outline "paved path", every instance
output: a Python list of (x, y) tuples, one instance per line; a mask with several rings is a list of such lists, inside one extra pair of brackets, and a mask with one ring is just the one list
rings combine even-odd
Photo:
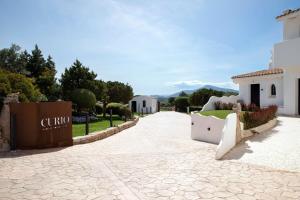
[(190, 119), (188, 115), (171, 112), (161, 112), (141, 119), (136, 126), (104, 140), (88, 144), (61, 149), (39, 150), (2, 154), (0, 160), (0, 199), (73, 199), (126, 199), (130, 200), (165, 199), (171, 200), (180, 199), (238, 199), (242, 200), (253, 199), (280, 199), (284, 200), (291, 199), (300, 199), (300, 173), (281, 171), (273, 169), (230, 160), (218, 161), (214, 160), (216, 146), (209, 144), (190, 140)]
[(300, 118), (284, 117), (278, 117), (278, 125), (273, 129), (263, 134), (256, 135), (252, 138), (241, 144), (228, 154), (227, 153), (226, 159), (238, 160), (239, 161), (256, 164), (273, 167), (274, 168), (280, 169), (300, 172)]

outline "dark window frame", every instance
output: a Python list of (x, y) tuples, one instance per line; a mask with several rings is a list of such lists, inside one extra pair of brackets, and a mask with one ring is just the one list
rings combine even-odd
[(275, 84), (272, 84), (271, 87), (271, 96), (276, 96), (276, 88)]

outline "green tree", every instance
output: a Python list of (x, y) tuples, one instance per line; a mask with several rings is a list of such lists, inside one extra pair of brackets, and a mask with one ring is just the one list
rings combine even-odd
[(27, 74), (28, 73), (26, 69), (28, 54), (26, 51), (22, 52), (20, 46), (13, 44), (12, 44), (10, 48), (5, 48), (0, 50), (0, 69), (5, 70), (16, 73), (25, 74)]
[(58, 85), (56, 82), (55, 74), (56, 76), (55, 64), (53, 61), (51, 56), (49, 55), (47, 59), (42, 68), (43, 69), (40, 73), (38, 77), (36, 77), (36, 83), (38, 86), (41, 92), (47, 96), (49, 100), (57, 100), (59, 97), (58, 91), (57, 90), (59, 86)]
[(196, 106), (202, 106), (206, 104), (211, 96), (215, 96), (220, 97), (224, 95), (224, 92), (220, 91), (218, 91), (210, 89), (202, 88), (204, 89), (200, 89), (193, 93), (190, 97), (190, 101), (191, 105)]
[(41, 51), (36, 44), (34, 49), (33, 49), (28, 61), (27, 65), (27, 69), (30, 73), (30, 75), (29, 76), (36, 79), (45, 71), (45, 66), (46, 62)]
[[(78, 88), (82, 88), (87, 89), (95, 92), (95, 78), (98, 76), (92, 71), (90, 71), (88, 67), (83, 66), (81, 62), (77, 59), (69, 69), (65, 69), (65, 72), (63, 73), (60, 81), (61, 83), (63, 98), (66, 99), (70, 99), (70, 95), (72, 91)], [(100, 84), (98, 83), (96, 83), (96, 84)]]
[(7, 94), (12, 93), (19, 93), (19, 100), (22, 102), (31, 102), (46, 100), (46, 99), (33, 84), (32, 79), (28, 78), (27, 77), (23, 75), (0, 70), (0, 78), (1, 82), (0, 87), (0, 91), (2, 98), (3, 99)]
[(116, 81), (108, 81), (107, 84), (107, 93), (109, 98), (109, 102), (114, 102), (126, 104), (133, 98), (133, 91), (132, 87), (128, 84), (126, 84)]
[(183, 112), (187, 112), (187, 108), (190, 104), (189, 101), (189, 97), (182, 97), (178, 96), (180, 97), (176, 97), (175, 102), (174, 101), (175, 105), (176, 111)]
[(95, 107), (96, 103), (96, 99), (95, 95), (92, 91), (85, 89), (74, 89), (71, 94), (71, 98), (72, 102), (76, 104), (78, 113), (79, 113), (84, 109), (88, 111), (90, 111)]
[(174, 106), (175, 98), (176, 97), (169, 97), (168, 100), (169, 105)]
[(34, 50), (32, 50), (32, 54), (27, 53), (27, 51), (21, 51), (21, 48), (18, 46), (13, 44), (10, 48), (0, 50), (0, 68), (11, 72), (25, 75), (28, 77), (32, 78), (33, 83), (37, 85), (39, 89), (43, 94), (47, 96), (47, 98), (51, 100), (55, 100), (59, 98), (57, 95), (57, 90), (58, 86), (56, 82), (55, 75), (56, 75), (55, 64), (52, 60), (51, 56), (48, 57), (47, 62), (44, 58), (41, 50), (40, 50), (36, 44)]

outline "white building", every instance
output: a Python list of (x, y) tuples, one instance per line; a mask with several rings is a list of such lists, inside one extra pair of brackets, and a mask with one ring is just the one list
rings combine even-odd
[(272, 52), (269, 69), (235, 76), (232, 77), (233, 81), (239, 85), (239, 98), (248, 104), (253, 103), (261, 107), (264, 107), (275, 103), (279, 108), (278, 112), (282, 114), (293, 115), (300, 115), (300, 8), (295, 10), (287, 10), (282, 13), (282, 15), (276, 17), (277, 20), (283, 23), (283, 41), (274, 45)]
[(138, 95), (139, 96), (135, 96), (132, 100), (129, 101), (129, 107), (132, 112), (145, 113), (153, 113), (157, 112), (159, 108), (157, 99), (154, 98), (150, 96), (146, 96)]

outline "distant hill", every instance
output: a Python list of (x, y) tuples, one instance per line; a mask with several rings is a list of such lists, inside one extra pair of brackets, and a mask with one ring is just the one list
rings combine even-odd
[(197, 89), (189, 90), (183, 90), (173, 94), (167, 95), (151, 95), (154, 97), (158, 99), (159, 100), (165, 99), (171, 97), (175, 97), (180, 96), (178, 95), (182, 92), (184, 92), (189, 95), (196, 91), (200, 89), (210, 89), (218, 91), (227, 92), (238, 93), (238, 91), (233, 89), (219, 87), (211, 85), (205, 85)]

